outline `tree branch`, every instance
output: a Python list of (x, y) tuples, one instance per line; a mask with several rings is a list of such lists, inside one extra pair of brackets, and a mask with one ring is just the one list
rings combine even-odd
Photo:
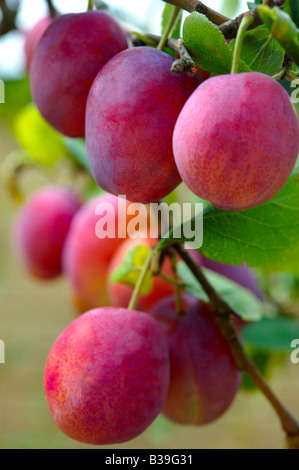
[(195, 0), (164, 0), (165, 2), (173, 5), (185, 10), (189, 12), (198, 12), (204, 14), (211, 21), (215, 24), (219, 25), (229, 20), (229, 18), (217, 12), (203, 4), (201, 1)]
[[(222, 32), (226, 39), (233, 39), (236, 35), (244, 16), (250, 12), (245, 12), (234, 19), (228, 21), (224, 23), (219, 26), (219, 30)], [(250, 11), (251, 15), (253, 16), (254, 20), (252, 24), (248, 29), (253, 29), (263, 24), (263, 23), (258, 13), (258, 9), (256, 8)], [(268, 3), (269, 6), (272, 7), (276, 6), (282, 8), (286, 1), (287, 0), (269, 0)]]
[(0, 24), (0, 36), (1, 36), (15, 29), (16, 27), (15, 22), (20, 2), (17, 2), (15, 9), (12, 9), (8, 7), (5, 0), (0, 0), (0, 8), (2, 12), (3, 16), (2, 20)]
[[(165, 2), (179, 7), (189, 12), (194, 12), (196, 11), (203, 14), (211, 21), (216, 25), (219, 26), (219, 30), (223, 33), (226, 39), (233, 39), (236, 35), (244, 15), (249, 13), (245, 12), (234, 19), (230, 19), (226, 17), (220, 13), (211, 9), (198, 0), (164, 0)], [(263, 24), (261, 19), (259, 16), (257, 7), (250, 11), (254, 18), (254, 22), (249, 29), (253, 29)], [(270, 7), (278, 6), (276, 7), (282, 8), (286, 2), (286, 0), (268, 0), (267, 3)]]
[(287, 436), (287, 446), (291, 449), (299, 449), (299, 424), (279, 400), (270, 388), (259, 371), (246, 353), (239, 338), (238, 333), (232, 317), (236, 314), (224, 300), (218, 294), (206, 278), (201, 268), (181, 245), (175, 245), (174, 247), (179, 255), (188, 266), (191, 271), (202, 286), (209, 298), (210, 302), (210, 306), (215, 315), (222, 332), (226, 338), (240, 370), (244, 371), (251, 379), (261, 391), (268, 400), (272, 406), (279, 418), (281, 425)]

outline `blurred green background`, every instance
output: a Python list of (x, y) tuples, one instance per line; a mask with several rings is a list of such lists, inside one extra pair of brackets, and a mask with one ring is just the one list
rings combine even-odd
[[(48, 283), (39, 282), (28, 276), (16, 258), (12, 248), (11, 239), (12, 225), (18, 206), (2, 181), (0, 185), (0, 330), (0, 337), (5, 343), (6, 363), (0, 365), (0, 449), (69, 449), (92, 448), (78, 443), (64, 436), (52, 421), (43, 391), (43, 372), (46, 359), (52, 344), (61, 332), (76, 316), (71, 302), (68, 282), (64, 278)], [(118, 449), (263, 449), (282, 448), (284, 437), (275, 414), (259, 391), (242, 391), (238, 395), (230, 410), (219, 421), (204, 427), (190, 427), (176, 426), (160, 416), (142, 436), (126, 444), (106, 447)], [(20, 149), (12, 128), (18, 111), (31, 100), (23, 62), (19, 54), (18, 61), (8, 65), (8, 58), (0, 62), (0, 70), (6, 83), (6, 104), (0, 104), (0, 166), (7, 168), (7, 156)], [(292, 364), (288, 355), (273, 354), (267, 374), (270, 385), (294, 415), (299, 417), (299, 365)], [(22, 175), (22, 191), (27, 195), (36, 187), (51, 181), (52, 175), (33, 169)], [(223, 5), (222, 12), (233, 16), (244, 6), (244, 2), (230, 1)], [(141, 23), (151, 26), (146, 12)], [(31, 17), (27, 10), (26, 19), (36, 20), (36, 12)], [(11, 42), (6, 48), (7, 56), (15, 43)], [(72, 2), (75, 7), (82, 8), (82, 2)], [(158, 11), (162, 2), (154, 1)], [(44, 10), (44, 4), (40, 9), (40, 15)], [(0, 50), (4, 47), (0, 40)], [(27, 121), (28, 128), (33, 124)]]

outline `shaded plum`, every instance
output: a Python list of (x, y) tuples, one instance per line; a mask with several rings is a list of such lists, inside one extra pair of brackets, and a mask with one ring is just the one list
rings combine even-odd
[(24, 204), (17, 215), (13, 225), (13, 246), (17, 255), (27, 270), (35, 277), (41, 279), (50, 279), (59, 276), (62, 272), (62, 254), (66, 239), (73, 219), (81, 205), (81, 201), (76, 193), (72, 190), (56, 186), (41, 188), (33, 194)]
[(170, 384), (168, 394), (163, 409), (163, 414), (176, 423), (188, 425), (202, 425), (207, 424), (219, 418), (229, 407), (232, 403), (240, 386), (241, 376), (228, 344), (221, 331), (208, 305), (183, 293), (183, 301), (186, 313), (180, 317), (176, 311), (176, 299), (172, 296), (164, 299), (154, 306), (151, 313), (164, 330), (168, 338), (170, 358)]
[(82, 13), (62, 15), (52, 22), (40, 39), (33, 53), (30, 70), (30, 81), (33, 100), (42, 115), (56, 130), (69, 137), (85, 137), (85, 113), (87, 97), (92, 83), (100, 69), (116, 54), (128, 46), (126, 35), (116, 21), (108, 14), (98, 11), (89, 11)]

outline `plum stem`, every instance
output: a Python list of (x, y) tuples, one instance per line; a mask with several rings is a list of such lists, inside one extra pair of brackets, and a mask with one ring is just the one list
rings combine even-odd
[(179, 316), (184, 316), (186, 313), (183, 306), (181, 287), (179, 284), (179, 280), (177, 268), (177, 257), (175, 253), (171, 253), (170, 255), (170, 259), (175, 283), (176, 305), (176, 309)]
[(239, 72), (239, 67), (242, 47), (245, 35), (248, 29), (252, 24), (254, 20), (254, 18), (252, 14), (248, 13), (248, 14), (244, 15), (242, 20), (237, 34), (236, 41), (234, 49), (233, 59), (232, 63), (231, 74), (235, 74)]
[(51, 18), (55, 19), (57, 15), (57, 11), (53, 4), (52, 0), (46, 0), (48, 7), (48, 8)]
[(246, 373), (269, 401), (279, 418), (282, 428), (285, 432), (287, 437), (287, 448), (292, 449), (299, 449), (299, 423), (284, 406), (276, 396), (255, 365), (248, 356), (243, 347), (233, 320), (233, 317), (237, 314), (233, 310), (214, 289), (205, 276), (201, 268), (184, 248), (183, 246), (178, 244), (174, 246), (177, 252), (189, 268), (203, 288), (208, 296), (210, 301), (210, 306), (216, 317), (217, 322), (229, 344), (239, 369)]
[(88, 0), (88, 11), (93, 10), (94, 6), (94, 1), (92, 0)]
[(130, 310), (135, 310), (138, 302), (139, 296), (145, 280), (147, 274), (150, 268), (151, 262), (153, 258), (154, 252), (154, 250), (150, 250), (148, 254), (146, 259), (139, 276), (128, 306), (129, 311)]
[(171, 34), (172, 31), (176, 24), (179, 14), (181, 10), (179, 7), (175, 6), (173, 9), (172, 13), (166, 28), (157, 47), (158, 50), (162, 50), (163, 51), (167, 43), (168, 38)]

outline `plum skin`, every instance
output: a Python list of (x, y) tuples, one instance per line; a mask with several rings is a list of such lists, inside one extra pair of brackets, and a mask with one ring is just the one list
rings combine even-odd
[(40, 39), (33, 53), (30, 69), (30, 82), (33, 100), (42, 115), (50, 125), (63, 134), (70, 137), (85, 137), (85, 111), (87, 98), (92, 82), (103, 65), (119, 52), (128, 47), (126, 35), (116, 21), (109, 15), (103, 12), (95, 11), (62, 15), (52, 22)]
[(208, 79), (194, 92), (185, 105), (177, 121), (173, 136), (173, 146), (176, 163), (182, 179), (192, 192), (223, 210), (243, 210), (252, 208), (266, 202), (276, 194), (286, 182), (292, 171), (297, 159), (299, 148), (299, 131), (297, 117), (287, 93), (277, 81), (267, 75), (255, 72), (230, 75), (222, 75)]
[(104, 190), (116, 195), (125, 195), (130, 201), (144, 203), (156, 202), (171, 192), (181, 181), (174, 160), (172, 148), (172, 134), (177, 117), (187, 99), (199, 84), (199, 78), (193, 73), (174, 74), (170, 70), (173, 60), (167, 53), (145, 46), (125, 50), (116, 55), (101, 69), (92, 86), (88, 98), (86, 112), (86, 145), (91, 171), (96, 182)]
[(43, 280), (53, 279), (62, 274), (62, 256), (65, 243), (73, 218), (82, 205), (81, 199), (75, 191), (67, 188), (56, 186), (48, 186), (35, 191), (20, 209), (14, 221), (12, 230), (13, 248), (16, 254), (24, 266), (33, 277)]
[(118, 308), (108, 307), (90, 311), (77, 318), (65, 329), (53, 345), (48, 357), (44, 374), (44, 385), (47, 401), (53, 418), (58, 427), (69, 437), (80, 442), (96, 445), (101, 445), (125, 442), (137, 437), (151, 424), (162, 409), (169, 385), (169, 355), (166, 337), (157, 322), (150, 316), (142, 312)]
[(156, 319), (166, 333), (168, 340), (170, 359), (170, 382), (168, 394), (162, 412), (169, 419), (179, 424), (186, 425), (205, 425), (218, 419), (231, 405), (239, 389), (242, 375), (238, 369), (229, 346), (220, 329), (208, 305), (184, 293), (183, 300), (186, 311), (185, 316), (179, 316), (175, 309), (176, 301), (175, 297), (171, 296), (164, 299), (155, 305), (150, 314)]

